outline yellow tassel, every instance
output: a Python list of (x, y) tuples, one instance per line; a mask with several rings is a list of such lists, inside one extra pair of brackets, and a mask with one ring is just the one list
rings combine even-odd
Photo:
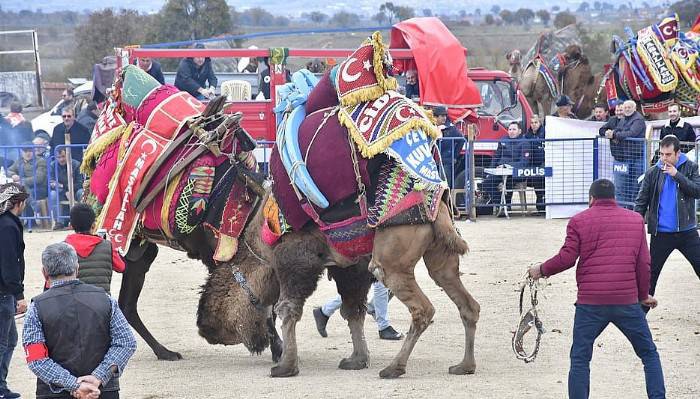
[(168, 184), (167, 189), (164, 194), (163, 201), (163, 206), (161, 210), (161, 226), (163, 233), (169, 240), (174, 238), (170, 229), (169, 220), (170, 213), (170, 209), (172, 204), (173, 197), (183, 175), (184, 171), (182, 171)]
[(376, 100), (384, 94), (385, 90), (378, 86), (372, 86), (374, 87), (363, 88), (347, 94), (341, 97), (340, 101), (343, 106), (353, 106), (363, 102), (367, 102)]
[(395, 141), (402, 138), (412, 130), (420, 129), (427, 135), (434, 139), (441, 137), (441, 133), (437, 127), (429, 121), (418, 119), (412, 119), (401, 126), (395, 129), (389, 134), (374, 142), (370, 145), (367, 145), (365, 138), (355, 125), (353, 121), (347, 113), (342, 110), (338, 113), (339, 123), (343, 126), (350, 132), (351, 136), (360, 150), (362, 156), (369, 159), (384, 151)]
[(125, 154), (128, 148), (127, 146), (128, 140), (131, 135), (133, 129), (134, 123), (135, 122), (131, 122), (124, 130), (123, 135), (122, 133), (118, 157), (118, 161), (124, 160), (123, 159)]
[(82, 164), (80, 170), (83, 174), (90, 176), (94, 170), (97, 162), (107, 148), (122, 137), (123, 131), (128, 126), (120, 126), (115, 128), (101, 136), (95, 141), (89, 144), (85, 152)]

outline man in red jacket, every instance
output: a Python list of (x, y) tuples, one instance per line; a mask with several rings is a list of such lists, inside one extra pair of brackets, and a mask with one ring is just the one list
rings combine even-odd
[(640, 304), (654, 308), (657, 300), (648, 295), (650, 282), (650, 256), (643, 219), (639, 214), (619, 207), (615, 201), (615, 186), (610, 180), (600, 179), (592, 183), (589, 192), (589, 208), (573, 217), (568, 223), (566, 241), (559, 253), (539, 266), (532, 267), (529, 272), (532, 278), (547, 277), (571, 268), (578, 261), (576, 276), (578, 291), (573, 331), (573, 341), (570, 354), (571, 363), (568, 380), (569, 399), (589, 398), (590, 368), (594, 341), (611, 322), (628, 338), (644, 365), (647, 394), (649, 398), (665, 398), (664, 378), (658, 353)]

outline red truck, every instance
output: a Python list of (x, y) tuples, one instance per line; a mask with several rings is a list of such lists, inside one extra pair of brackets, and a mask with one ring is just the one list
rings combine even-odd
[[(524, 129), (528, 126), (532, 111), (525, 98), (510, 75), (506, 72), (466, 67), (466, 50), (437, 18), (416, 18), (396, 24), (392, 32), (390, 53), (398, 70), (406, 70), (407, 66), (417, 69), (420, 83), (421, 101), (428, 105), (445, 104), (476, 104), (472, 106), (460, 106), (450, 107), (450, 113), (456, 124), (466, 135), (469, 125), (475, 125), (476, 139), (485, 142), (475, 143), (475, 167), (487, 166), (497, 146), (497, 140), (507, 135), (507, 125), (513, 121), (520, 122)], [(285, 63), (270, 67), (270, 99), (229, 102), (228, 110), (244, 113), (243, 126), (255, 139), (275, 141), (276, 129), (273, 108), (276, 103), (276, 87), (285, 84)], [(247, 58), (252, 59), (270, 57), (271, 49), (154, 49), (131, 47), (117, 50), (118, 66), (134, 62), (138, 58), (180, 58), (197, 56), (215, 58)], [(284, 49), (288, 59), (340, 59), (348, 57), (355, 50), (347, 49)], [(217, 73), (219, 83), (229, 80), (245, 80), (251, 84), (254, 99), (258, 88), (259, 73)], [(454, 83), (454, 79), (459, 79), (460, 67), (464, 68), (466, 75), (461, 83)], [(174, 83), (174, 74), (166, 73), (166, 83)], [(434, 45), (443, 46), (436, 57)], [(433, 35), (432, 38), (414, 37), (418, 35)], [(453, 97), (462, 102), (451, 102)], [(403, 76), (398, 76), (399, 82), (403, 82)]]

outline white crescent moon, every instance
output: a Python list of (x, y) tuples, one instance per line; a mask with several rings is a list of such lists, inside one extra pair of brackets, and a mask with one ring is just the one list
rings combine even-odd
[(115, 229), (111, 229), (108, 233), (109, 236), (112, 237), (113, 241), (117, 243), (122, 243), (123, 241), (123, 235), (119, 233), (118, 234), (114, 234)]
[[(152, 139), (148, 139), (142, 143), (140, 148), (148, 155), (150, 155), (156, 152), (157, 148), (157, 143)], [(150, 152), (146, 151), (145, 150), (145, 149), (149, 144), (151, 148)]]
[(348, 73), (348, 69), (350, 65), (356, 62), (358, 60), (357, 59), (353, 57), (349, 59), (348, 60), (348, 61), (344, 66), (341, 71), (341, 76), (344, 81), (349, 82), (353, 82), (359, 79), (361, 75), (361, 71), (353, 75), (349, 75)]

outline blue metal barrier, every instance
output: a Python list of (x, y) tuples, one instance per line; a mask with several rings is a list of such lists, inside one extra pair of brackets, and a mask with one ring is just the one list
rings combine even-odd
[(74, 151), (78, 150), (82, 152), (88, 147), (84, 144), (74, 144), (70, 145), (59, 145), (55, 147), (51, 163), (52, 179), (49, 180), (49, 196), (51, 207), (51, 216), (57, 225), (68, 225), (69, 213), (70, 195), (78, 203), (81, 199), (83, 191), (82, 186), (85, 177), (80, 171), (80, 163), (72, 159), (72, 170), (74, 183), (72, 193), (69, 189), (67, 171), (68, 159), (65, 153), (67, 149), (70, 149), (71, 155), (74, 159)]
[(0, 164), (5, 172), (4, 178), (24, 185), (29, 194), (28, 205), (20, 217), (26, 224), (30, 231), (35, 223), (44, 222), (49, 226), (51, 217), (48, 211), (48, 181), (50, 172), (47, 166), (48, 146), (25, 145), (23, 146), (0, 146)]

